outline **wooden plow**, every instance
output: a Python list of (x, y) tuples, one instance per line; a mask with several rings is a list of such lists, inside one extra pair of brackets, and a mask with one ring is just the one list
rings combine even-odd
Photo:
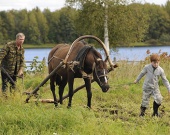
[[(60, 66), (61, 68), (62, 66), (67, 64), (67, 61), (72, 51), (73, 47), (75, 44), (76, 43), (86, 38), (92, 38), (101, 44), (103, 49), (104, 49), (106, 59), (105, 60), (106, 62), (107, 60), (110, 66), (109, 69), (108, 73), (109, 72), (113, 70), (118, 66), (113, 64), (111, 59), (110, 58), (109, 54), (103, 42), (98, 38), (92, 35), (85, 35), (83, 36), (82, 36), (78, 38), (74, 41), (70, 47), (70, 48), (64, 60), (60, 62), (60, 63), (46, 78), (31, 92), (30, 93), (26, 92), (24, 92), (28, 95), (25, 102), (28, 103), (29, 99), (38, 91), (40, 87), (44, 85), (57, 70), (59, 70)], [(81, 89), (85, 87), (85, 84), (77, 88), (72, 92), (75, 93)], [(55, 102), (49, 99), (45, 100), (46, 99), (42, 100), (40, 101), (42, 102), (53, 103)], [(67, 95), (63, 96), (63, 100), (67, 98), (68, 97), (68, 93)], [(95, 81), (93, 80), (92, 80), (91, 83)]]

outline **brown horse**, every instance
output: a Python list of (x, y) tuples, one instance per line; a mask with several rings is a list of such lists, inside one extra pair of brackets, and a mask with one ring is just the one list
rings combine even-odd
[[(91, 79), (93, 78), (98, 84), (101, 88), (103, 92), (107, 92), (109, 88), (107, 76), (108, 70), (107, 71), (107, 66), (105, 61), (103, 61), (101, 54), (93, 47), (85, 44), (82, 41), (76, 42), (67, 60), (67, 63), (59, 68), (50, 78), (50, 86), (54, 99), (54, 103), (56, 107), (58, 104), (55, 92), (55, 82), (59, 87), (59, 103), (62, 104), (63, 100), (62, 100), (64, 89), (67, 83), (69, 88), (69, 94), (68, 92), (69, 98), (68, 107), (71, 107), (73, 92), (74, 77), (75, 78), (83, 78), (85, 83), (87, 94), (88, 101), (87, 102), (87, 106), (91, 108), (91, 100), (92, 96), (91, 87)], [(70, 48), (70, 45), (63, 44), (59, 44), (54, 47), (50, 52), (48, 58), (48, 66), (49, 74), (64, 60), (67, 55)]]

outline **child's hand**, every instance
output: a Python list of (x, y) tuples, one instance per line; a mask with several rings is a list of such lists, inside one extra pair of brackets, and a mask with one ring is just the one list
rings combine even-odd
[[(135, 79), (134, 83), (136, 84), (137, 82)], [(169, 90), (169, 92), (170, 92), (170, 91)]]
[(168, 90), (168, 96), (170, 99), (170, 90)]

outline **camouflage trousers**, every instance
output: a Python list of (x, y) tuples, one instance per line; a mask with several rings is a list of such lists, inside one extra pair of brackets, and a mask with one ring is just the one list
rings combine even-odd
[(163, 97), (162, 96), (159, 89), (143, 89), (143, 93), (141, 106), (144, 107), (146, 107), (146, 109), (149, 105), (149, 101), (151, 96), (153, 96), (154, 100), (157, 104), (161, 104), (162, 102)]
[[(7, 86), (8, 88), (8, 82), (10, 85), (10, 91), (11, 93), (13, 89), (14, 91), (16, 87), (16, 85), (12, 83), (6, 74), (1, 71), (2, 87), (2, 92), (6, 92)], [(16, 76), (11, 76), (11, 77), (14, 81), (15, 83), (16, 81)]]

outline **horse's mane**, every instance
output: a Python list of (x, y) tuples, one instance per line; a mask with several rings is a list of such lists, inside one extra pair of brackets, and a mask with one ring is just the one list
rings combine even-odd
[(103, 64), (102, 55), (93, 47), (92, 51), (95, 62), (98, 66), (103, 68)]
[(93, 54), (94, 53), (96, 57), (102, 58), (101, 54), (94, 48), (93, 50)]
[(92, 49), (93, 57), (94, 55), (96, 60), (98, 58), (102, 59), (102, 57), (100, 53), (93, 47)]

